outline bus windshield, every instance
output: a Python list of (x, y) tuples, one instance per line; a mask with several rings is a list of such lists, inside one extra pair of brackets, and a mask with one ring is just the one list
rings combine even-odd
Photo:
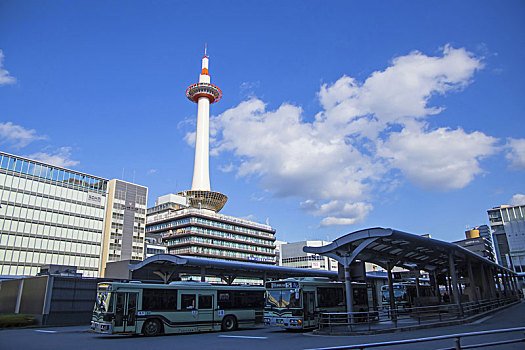
[(295, 292), (294, 290), (284, 289), (286, 290), (267, 290), (267, 303), (271, 306), (283, 308), (295, 308), (300, 307), (300, 294)]
[(94, 310), (100, 312), (108, 312), (110, 311), (111, 303), (110, 305), (111, 299), (111, 293), (106, 290), (99, 290), (97, 293), (96, 304), (95, 302)]

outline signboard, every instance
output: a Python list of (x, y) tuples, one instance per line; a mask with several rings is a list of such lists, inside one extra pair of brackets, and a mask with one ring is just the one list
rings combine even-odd
[(269, 284), (269, 288), (298, 288), (298, 282), (285, 282), (281, 281), (279, 282), (271, 282), (267, 283), (267, 287)]
[(86, 202), (92, 204), (99, 205), (103, 205), (103, 198), (101, 194), (96, 193), (92, 192), (88, 192)]

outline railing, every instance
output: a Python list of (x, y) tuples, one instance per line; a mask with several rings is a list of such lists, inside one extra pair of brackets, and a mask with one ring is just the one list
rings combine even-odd
[(461, 308), (456, 304), (444, 304), (420, 307), (400, 308), (392, 310), (388, 309), (384, 309), (366, 312), (338, 313), (322, 313), (319, 318), (318, 327), (319, 329), (329, 333), (338, 332), (354, 332), (365, 331), (394, 329), (398, 328), (409, 327), (460, 319), (501, 307), (519, 300), (517, 296), (487, 300), (483, 300), (476, 302), (465, 302), (461, 304)]
[(427, 342), (446, 340), (454, 340), (454, 346), (450, 347), (442, 348), (439, 350), (457, 350), (487, 347), (491, 347), (497, 345), (509, 344), (521, 342), (525, 342), (525, 333), (523, 337), (483, 343), (463, 345), (461, 343), (462, 338), (487, 335), (515, 332), (525, 332), (525, 326), (516, 328), (503, 329), (475, 332), (463, 333), (440, 336), (394, 341), (375, 343), (341, 346), (326, 348), (309, 349), (312, 350), (361, 350), (382, 347), (392, 347), (398, 345), (403, 345)]

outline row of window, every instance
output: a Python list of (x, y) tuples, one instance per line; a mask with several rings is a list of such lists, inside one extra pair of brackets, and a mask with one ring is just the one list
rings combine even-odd
[[(146, 228), (146, 232), (150, 232), (173, 227), (178, 227), (183, 225), (194, 224), (198, 224), (225, 229), (232, 231), (240, 232), (260, 236), (266, 237), (273, 238), (273, 235), (262, 231), (247, 228), (233, 225), (226, 224), (219, 222), (195, 217), (191, 217), (173, 221), (149, 226)], [(260, 243), (271, 244), (272, 241), (260, 239)], [(241, 237), (245, 237), (247, 236), (238, 235), (234, 238)], [(220, 231), (209, 230), (215, 233), (216, 232), (222, 232)]]
[(102, 234), (102, 230), (91, 230), (85, 229), (83, 230), (75, 227), (61, 226), (54, 226), (44, 223), (34, 223), (5, 219), (2, 224), (0, 220), (0, 233), (13, 235), (39, 237), (44, 238), (52, 238), (60, 240), (84, 242), (87, 243), (100, 242), (100, 238)]
[[(7, 265), (9, 264), (2, 265), (0, 262), (0, 275), (19, 275), (35, 276), (41, 270), (39, 265), (28, 266), (20, 265)], [(76, 272), (82, 273), (83, 277), (98, 277), (98, 269), (78, 268)]]
[(181, 238), (171, 239), (167, 240), (167, 246), (183, 243), (187, 243), (194, 242), (213, 245), (218, 246), (241, 249), (250, 250), (258, 252), (263, 252), (274, 253), (274, 249), (245, 244), (238, 243), (214, 239), (206, 238), (195, 236), (186, 236)]
[(502, 208), (500, 209), (502, 213), (503, 221), (507, 223), (507, 222), (519, 220), (523, 220), (525, 215), (525, 206), (516, 206), (518, 207)]
[[(213, 295), (198, 295), (183, 291), (159, 289), (143, 289), (142, 310), (149, 311), (171, 311), (201, 309), (213, 309)], [(222, 290), (217, 292), (217, 307), (221, 310), (246, 309), (258, 309), (264, 307), (264, 291), (224, 291)], [(178, 305), (178, 299), (180, 299), (180, 305)]]
[(306, 256), (298, 257), (287, 258), (283, 258), (282, 261), (283, 263), (294, 262), (313, 261), (324, 261), (325, 259), (325, 257), (317, 255), (310, 255)]
[(178, 234), (182, 234), (190, 232), (193, 233), (198, 233), (207, 235), (215, 237), (221, 237), (226, 238), (233, 239), (250, 243), (255, 243), (269, 245), (273, 246), (273, 241), (268, 240), (254, 237), (237, 234), (229, 232), (220, 231), (206, 228), (198, 227), (188, 227), (183, 229), (179, 229), (175, 231)]
[(18, 217), (32, 219), (36, 216), (35, 212), (50, 212), (58, 214), (82, 218), (86, 219), (95, 220), (102, 222), (103, 220), (103, 210), (94, 208), (83, 208), (80, 205), (62, 202), (60, 205), (48, 205), (43, 201), (35, 201), (32, 205), (17, 201), (2, 201), (2, 207), (5, 207), (3, 211), (0, 210), (0, 214), (2, 211), (5, 215)]
[(0, 246), (16, 249), (30, 250), (65, 252), (75, 254), (99, 256), (100, 252), (100, 244), (96, 243), (83, 243), (45, 238), (33, 237), (13, 236), (15, 235), (0, 234)]
[[(91, 221), (83, 226), (73, 218), (68, 218), (76, 225), (66, 224), (62, 224), (62, 225), (54, 223), (50, 218), (45, 221), (40, 221), (20, 219), (4, 217), (2, 226), (2, 221), (0, 221), (0, 230), (3, 232), (17, 232), (31, 234), (46, 234), (46, 232), (59, 232), (57, 235), (62, 236), (60, 232), (69, 231), (83, 231), (90, 232), (94, 234), (98, 234), (102, 233), (102, 228), (100, 224)], [(51, 236), (56, 234), (50, 233)]]
[(185, 254), (189, 253), (206, 254), (225, 257), (234, 258), (239, 258), (256, 261), (274, 262), (276, 260), (272, 257), (270, 257), (253, 253), (236, 252), (227, 250), (217, 249), (213, 248), (203, 247), (189, 246), (191, 247), (177, 248), (169, 249), (169, 254)]
[(62, 200), (69, 200), (84, 203), (88, 202), (93, 205), (104, 206), (105, 204), (105, 193), (95, 193), (85, 189), (77, 188), (72, 188), (51, 183), (41, 182), (43, 181), (22, 178), (6, 174), (0, 173), (0, 186), (8, 190), (26, 193), (31, 193), (43, 195), (50, 197), (60, 198)]
[(97, 231), (102, 230), (103, 226), (103, 221), (96, 218), (87, 218), (71, 215), (67, 213), (61, 213), (49, 211), (44, 211), (36, 209), (22, 208), (3, 203), (0, 209), (0, 217), (5, 220), (9, 219), (15, 221), (39, 223), (46, 223), (50, 225), (56, 225), (67, 226), (92, 230)]
[(20, 174), (24, 174), (49, 180), (60, 183), (64, 183), (97, 191), (105, 192), (107, 187), (107, 180), (93, 177), (87, 175), (53, 167), (53, 166), (38, 163), (0, 153), (0, 169), (9, 170)]
[(67, 252), (54, 253), (46, 252), (40, 252), (36, 251), (28, 252), (22, 250), (0, 249), (0, 262), (6, 263), (38, 265), (52, 264), (76, 266), (86, 268), (98, 268), (99, 261), (99, 257), (93, 257), (77, 255)]

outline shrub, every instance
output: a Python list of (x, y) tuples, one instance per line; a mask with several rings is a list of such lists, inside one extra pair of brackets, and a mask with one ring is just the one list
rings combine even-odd
[(35, 318), (31, 316), (22, 314), (11, 314), (7, 315), (0, 315), (0, 328), (15, 327), (22, 327), (35, 324), (36, 322)]

